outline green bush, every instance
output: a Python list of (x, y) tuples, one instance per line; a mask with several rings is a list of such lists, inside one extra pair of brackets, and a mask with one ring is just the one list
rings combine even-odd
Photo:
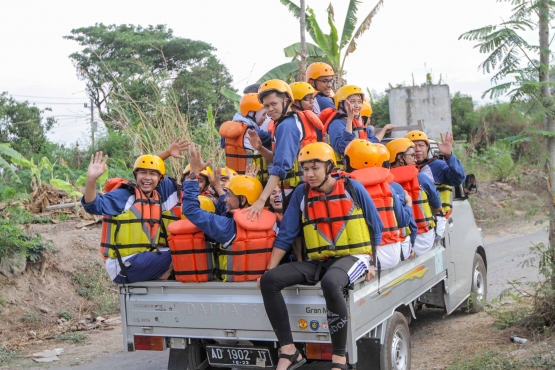
[(474, 173), (480, 179), (484, 181), (507, 181), (515, 172), (517, 165), (513, 159), (514, 151), (513, 147), (508, 143), (504, 141), (500, 141), (479, 150), (472, 150), (469, 156), (465, 154), (465, 149), (469, 146), (457, 147), (455, 150), (456, 155), (461, 160), (466, 173)]
[(35, 236), (31, 236), (25, 233), (20, 227), (9, 220), (3, 219), (0, 218), (0, 239), (3, 243), (0, 243), (0, 261), (1, 261), (13, 255), (21, 254), (27, 257), (30, 262), (38, 262), (46, 251), (55, 251), (57, 250), (37, 234)]
[(0, 346), (0, 365), (7, 365), (12, 363), (14, 357), (18, 355), (18, 351), (13, 350), (9, 350), (4, 346)]
[(66, 341), (77, 344), (84, 344), (85, 340), (89, 337), (86, 334), (78, 332), (67, 332), (69, 333), (59, 334), (55, 337), (56, 341)]
[(71, 320), (73, 318), (73, 314), (70, 312), (66, 311), (62, 311), (58, 313), (58, 317), (60, 318), (64, 318), (66, 320)]

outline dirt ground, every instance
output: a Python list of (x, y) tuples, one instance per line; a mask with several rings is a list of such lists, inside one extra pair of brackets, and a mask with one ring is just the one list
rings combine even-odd
[[(57, 253), (50, 253), (45, 261), (29, 265), (22, 275), (10, 278), (0, 275), (0, 293), (3, 300), (0, 306), (0, 347), (18, 351), (18, 355), (11, 364), (0, 366), (1, 369), (37, 368), (41, 369), (60, 366), (77, 365), (89, 362), (112, 351), (122, 349), (121, 327), (115, 321), (110, 325), (95, 323), (92, 311), (94, 303), (77, 294), (77, 285), (74, 281), (75, 274), (88, 263), (101, 261), (98, 251), (100, 224), (78, 229), (74, 228), (79, 222), (71, 221), (53, 225), (31, 225), (28, 232), (39, 233), (56, 247)], [(444, 317), (443, 311), (426, 308), (419, 312), (420, 317), (411, 324), (412, 342), (412, 369), (444, 369), (456, 359), (484, 352), (489, 349), (505, 352), (514, 352), (518, 357), (520, 347), (507, 339), (514, 335), (530, 338), (530, 334), (517, 329), (498, 330), (493, 327), (494, 318), (484, 313), (469, 315), (458, 312)], [(537, 223), (541, 216), (513, 206), (510, 212), (526, 212), (515, 217), (503, 219), (498, 217), (517, 190), (489, 183), (481, 184), (474, 203), (480, 204), (479, 226), (483, 228), (485, 241), (505, 236), (523, 234), (546, 227)], [(32, 353), (64, 347), (59, 361), (51, 364), (35, 364), (30, 357)], [(72, 325), (87, 336), (82, 344), (54, 340), (57, 334), (71, 331)], [(74, 315), (70, 321), (60, 323), (60, 312), (70, 312)], [(536, 203), (535, 195), (529, 192), (525, 196)], [(554, 341), (545, 343), (555, 349)], [(111, 318), (119, 317), (115, 313)]]

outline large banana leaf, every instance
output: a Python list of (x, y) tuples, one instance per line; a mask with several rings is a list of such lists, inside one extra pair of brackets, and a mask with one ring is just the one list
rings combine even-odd
[(224, 96), (230, 100), (234, 102), (240, 102), (241, 98), (241, 95), (231, 90), (226, 88), (227, 87), (223, 87), (220, 89), (220, 93)]
[(268, 80), (272, 79), (276, 79), (287, 80), (288, 76), (297, 72), (299, 68), (299, 63), (295, 60), (290, 62), (278, 66), (269, 71), (256, 82), (258, 83), (262, 83)]
[(332, 50), (329, 39), (329, 35), (324, 34), (317, 21), (313, 10), (309, 7), (307, 7), (307, 15), (306, 20), (308, 25), (310, 23), (314, 30), (314, 36), (313, 38), (316, 43), (327, 56), (331, 63), (333, 60)]
[(366, 17), (361, 24), (353, 36), (348, 46), (344, 56), (342, 64), (344, 65), (345, 59), (348, 55), (356, 50), (356, 41), (365, 31), (369, 29), (372, 22), (373, 18), (378, 12), (383, 5), (384, 0), (379, 0), (375, 7), (372, 10)]
[(10, 163), (0, 156), (0, 168), (3, 169), (5, 173), (7, 173), (10, 178), (12, 182), (17, 182), (15, 183), (23, 184), (14, 170), (11, 166)]
[(332, 65), (338, 66), (339, 64), (340, 58), (339, 37), (337, 28), (335, 27), (334, 12), (331, 2), (327, 10), (328, 14), (328, 23), (330, 27), (330, 32), (328, 40), (330, 46), (331, 52), (328, 58), (332, 61)]
[(19, 158), (23, 159), (24, 158), (20, 153), (15, 150), (11, 148), (9, 143), (1, 143), (0, 146), (0, 155), (3, 155), (12, 158)]
[(350, 0), (346, 15), (345, 22), (344, 24), (339, 48), (342, 49), (346, 46), (351, 39), (354, 30), (356, 26), (357, 20), (356, 14), (358, 10), (357, 5), (361, 2), (357, 0)]
[[(324, 56), (325, 54), (320, 47), (311, 43), (306, 43), (306, 51), (307, 57), (313, 57)], [(285, 48), (284, 51), (286, 57), (293, 58), (301, 54), (301, 44), (300, 42), (291, 45)]]

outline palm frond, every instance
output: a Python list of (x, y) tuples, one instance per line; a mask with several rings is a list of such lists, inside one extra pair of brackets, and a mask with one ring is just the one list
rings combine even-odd
[(287, 76), (297, 72), (299, 68), (299, 64), (297, 60), (292, 61), (278, 66), (269, 71), (260, 78), (256, 83), (262, 83), (268, 80), (272, 79), (276, 79), (287, 80)]
[(484, 27), (468, 31), (460, 36), (459, 36), (458, 40), (466, 40), (470, 41), (481, 40), (492, 32), (497, 29), (497, 25), (490, 25)]
[(379, 0), (378, 2), (369, 14), (365, 18), (351, 39), (344, 56), (343, 63), (347, 55), (348, 55), (356, 50), (356, 41), (363, 33), (369, 29), (372, 22), (373, 18), (378, 12), (383, 5), (384, 0)]
[[(307, 57), (320, 57), (326, 55), (321, 48), (311, 43), (306, 43), (306, 51)], [(300, 55), (301, 49), (301, 42), (295, 43), (285, 48), (284, 51), (286, 57), (293, 58)]]
[(341, 37), (340, 42), (339, 48), (342, 49), (345, 47), (350, 40), (353, 34), (353, 32), (356, 26), (357, 20), (356, 14), (358, 10), (358, 6), (361, 2), (357, 0), (350, 0), (346, 15)]
[(223, 87), (220, 89), (220, 93), (225, 97), (233, 102), (239, 102), (241, 99), (241, 95), (225, 87)]
[(315, 42), (328, 57), (331, 60), (330, 54), (331, 56), (332, 51), (330, 47), (329, 36), (325, 34), (321, 29), (316, 19), (313, 9), (307, 6), (307, 15), (306, 20), (308, 25), (309, 23), (313, 29), (314, 33), (313, 39)]
[[(291, 13), (298, 19), (300, 19), (300, 15), (301, 11), (300, 7), (291, 1), (289, 0), (280, 0), (281, 3), (286, 6)], [(314, 41), (315, 41), (314, 31), (312, 27), (309, 23), (310, 22), (305, 22), (305, 28)], [(308, 5), (307, 7), (307, 12), (308, 10)]]
[(328, 14), (328, 23), (330, 27), (330, 33), (328, 39), (329, 46), (331, 51), (327, 56), (327, 58), (333, 61), (332, 65), (339, 65), (340, 55), (340, 49), (338, 44), (339, 38), (338, 31), (335, 25), (334, 16), (334, 12), (331, 2), (327, 10)]
[(11, 148), (9, 143), (1, 143), (0, 146), (0, 155), (3, 155), (11, 158), (15, 158), (24, 159), (24, 158), (20, 153), (15, 150)]
[(0, 157), (0, 168), (4, 170), (5, 173), (7, 173), (12, 182), (15, 182), (19, 184), (23, 184), (14, 170), (11, 166), (9, 162), (7, 162), (4, 158)]

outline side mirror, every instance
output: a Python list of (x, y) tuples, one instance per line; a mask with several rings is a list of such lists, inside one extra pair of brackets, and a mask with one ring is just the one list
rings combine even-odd
[(477, 183), (476, 178), (474, 174), (468, 174), (463, 184), (464, 192), (466, 196), (477, 193)]

